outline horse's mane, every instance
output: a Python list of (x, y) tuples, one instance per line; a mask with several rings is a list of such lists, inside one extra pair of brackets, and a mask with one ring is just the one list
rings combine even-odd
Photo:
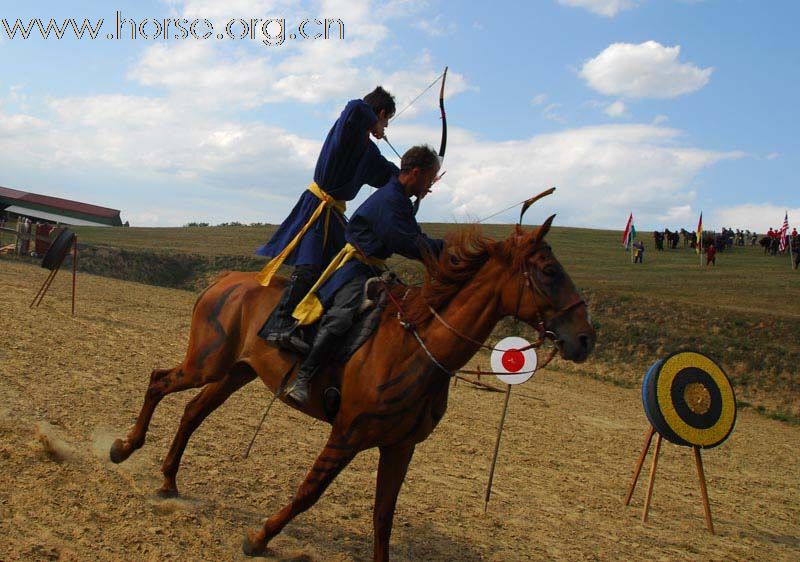
[(409, 292), (402, 305), (404, 320), (414, 323), (422, 323), (432, 316), (429, 307), (438, 310), (453, 298), (458, 291), (463, 287), (492, 256), (507, 251), (504, 244), (499, 244), (493, 239), (483, 235), (479, 225), (470, 225), (445, 235), (444, 248), (438, 257), (428, 252), (423, 253), (423, 260), (426, 270), (425, 280), (422, 286)]

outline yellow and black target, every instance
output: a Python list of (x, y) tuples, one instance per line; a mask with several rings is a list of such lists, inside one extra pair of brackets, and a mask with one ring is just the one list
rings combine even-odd
[(736, 418), (736, 403), (734, 391), (728, 378), (720, 366), (707, 356), (693, 351), (680, 351), (672, 354), (654, 364), (645, 376), (642, 389), (644, 410), (652, 426), (667, 440), (680, 445), (712, 448), (722, 443), (732, 431)]

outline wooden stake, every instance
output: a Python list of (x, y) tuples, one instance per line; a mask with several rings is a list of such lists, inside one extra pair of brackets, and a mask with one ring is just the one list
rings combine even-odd
[(659, 433), (656, 439), (655, 449), (652, 461), (651, 469), (649, 477), (648, 485), (642, 517), (642, 522), (646, 524), (648, 515), (656, 470), (658, 458), (660, 451), (662, 439), (662, 435)]
[(708, 497), (700, 450), (699, 447), (693, 447), (696, 466), (698, 474), (703, 504), (706, 523), (708, 529), (713, 535), (714, 533), (713, 524)]
[(500, 420), (493, 457), (491, 465), (485, 499), (484, 513), (486, 513), (488, 509), (488, 505), (490, 497), (496, 463), (498, 456), (501, 437), (505, 419), (508, 408), (512, 385), (508, 384), (507, 387), (503, 411)]
[(641, 471), (645, 459), (650, 447), (653, 435), (655, 431), (651, 425), (646, 433), (645, 442), (634, 470), (631, 482), (626, 496), (624, 500), (624, 504), (625, 506), (629, 505), (631, 499)]
[(59, 268), (55, 268), (49, 272), (48, 276), (38, 291), (30, 305), (29, 308), (33, 308), (34, 305), (39, 306), (36, 303), (46, 290)]
[(75, 314), (75, 307), (76, 285), (76, 279), (77, 257), (77, 248), (78, 250), (77, 236), (74, 237), (73, 254), (73, 260), (72, 299), (72, 316), (76, 315)]

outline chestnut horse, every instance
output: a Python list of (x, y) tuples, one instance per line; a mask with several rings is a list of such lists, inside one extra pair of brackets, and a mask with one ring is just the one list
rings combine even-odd
[[(421, 288), (394, 287), (397, 301), (387, 306), (375, 335), (343, 366), (333, 364), (313, 380), (308, 407), (300, 408), (289, 399), (286, 404), (318, 419), (325, 420), (322, 392), (334, 376), (341, 388), (341, 403), (326, 444), (290, 503), (268, 519), (261, 529), (247, 532), (243, 547), (246, 555), (264, 554), (268, 543), (296, 516), (311, 507), (358, 452), (374, 447), (380, 448), (374, 515), (374, 561), (388, 560), (390, 536), (397, 497), (416, 445), (428, 437), (446, 412), (450, 372), (464, 366), (502, 318), (510, 316), (554, 334), (562, 358), (582, 363), (592, 350), (596, 338), (586, 305), (544, 239), (552, 221), (551, 216), (540, 228), (526, 233), (519, 226), (506, 241), (494, 242), (468, 227), (449, 236), (440, 258), (427, 261), (427, 280)], [(161, 468), (164, 479), (159, 495), (177, 495), (176, 477), (182, 454), (193, 431), (233, 393), (258, 376), (274, 392), (279, 392), (296, 369), (298, 357), (269, 346), (256, 334), (278, 300), (284, 285), (278, 282), (263, 288), (252, 273), (233, 272), (222, 275), (200, 296), (194, 308), (188, 350), (184, 361), (172, 369), (154, 369), (137, 422), (125, 440), (115, 440), (110, 452), (112, 462), (122, 462), (143, 445), (153, 410), (165, 395), (186, 389), (204, 387), (187, 405), (177, 433)], [(413, 325), (424, 349), (408, 326)], [(437, 309), (443, 322), (432, 315)]]

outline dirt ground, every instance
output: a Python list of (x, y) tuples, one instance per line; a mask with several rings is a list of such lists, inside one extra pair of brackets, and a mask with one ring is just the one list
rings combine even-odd
[[(282, 404), (274, 408), (247, 461), (241, 458), (271, 394), (257, 380), (235, 395), (197, 431), (186, 452), (179, 478), (182, 499), (160, 500), (153, 493), (160, 483), (159, 467), (192, 390), (166, 398), (156, 412), (145, 447), (118, 467), (107, 460), (111, 440), (124, 434), (138, 414), (151, 368), (175, 365), (183, 355), (195, 294), (84, 275), (79, 276), (77, 316), (70, 317), (68, 275), (62, 272), (38, 310), (27, 307), (47, 271), (28, 265), (0, 260), (0, 311), (5, 329), (0, 344), (0, 560), (241, 560), (242, 533), (287, 503), (324, 443), (328, 426), (303, 417)], [(799, 428), (741, 410), (734, 433), (722, 446), (703, 454), (717, 535), (706, 532), (691, 450), (665, 443), (660, 457), (649, 523), (640, 523), (647, 468), (629, 509), (621, 504), (647, 425), (638, 391), (560, 373), (557, 361), (512, 394), (488, 515), (483, 513), (483, 496), (503, 395), (478, 390), (461, 383), (451, 392), (449, 411), (430, 439), (418, 447), (399, 500), (392, 543), (393, 560), (468, 561), (569, 560), (800, 560)], [(346, 561), (371, 559), (373, 490), (378, 454), (371, 450), (356, 458), (315, 507), (295, 520), (271, 544), (270, 559), (288, 561)]]

